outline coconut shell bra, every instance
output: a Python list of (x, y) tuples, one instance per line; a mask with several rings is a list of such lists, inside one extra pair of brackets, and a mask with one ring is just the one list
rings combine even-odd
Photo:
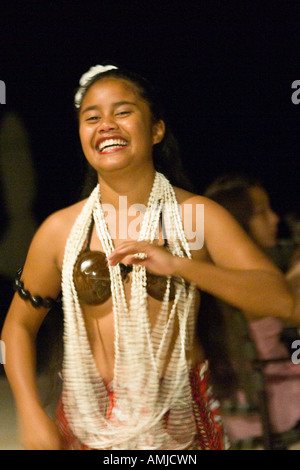
[[(93, 305), (99, 305), (105, 303), (111, 296), (110, 275), (105, 253), (94, 250), (90, 250), (90, 243), (94, 222), (93, 220), (90, 228), (86, 247), (82, 253), (78, 257), (74, 267), (73, 279), (77, 292), (78, 298), (82, 304)], [(61, 302), (61, 296), (55, 300), (48, 297), (44, 299), (39, 296), (34, 296), (24, 288), (24, 284), (20, 279), (22, 272), (21, 268), (17, 273), (14, 285), (14, 290), (25, 300), (29, 300), (35, 308), (41, 307), (51, 308), (56, 304)], [(167, 276), (153, 274), (147, 271), (147, 291), (148, 295), (157, 300), (162, 301), (166, 290), (167, 280)], [(128, 276), (132, 270), (132, 265), (125, 265), (120, 263), (122, 277), (125, 282), (129, 280)], [(169, 300), (173, 301), (175, 297), (175, 278), (171, 277)], [(168, 246), (166, 238), (164, 246)]]
[[(91, 305), (97, 305), (102, 304), (111, 297), (110, 279), (110, 275), (105, 253), (94, 250), (90, 250), (90, 243), (94, 222), (93, 221), (90, 229), (86, 247), (82, 253), (78, 257), (74, 267), (73, 277), (78, 297), (81, 303)], [(166, 290), (167, 278), (166, 276), (157, 275), (147, 272), (147, 293), (153, 298), (162, 302)], [(120, 262), (120, 266), (123, 280), (128, 281), (128, 276), (132, 269), (132, 265), (125, 265)], [(174, 278), (171, 278), (170, 291), (170, 300), (174, 300), (175, 296), (175, 291)], [(167, 246), (167, 241), (165, 240), (165, 246)]]

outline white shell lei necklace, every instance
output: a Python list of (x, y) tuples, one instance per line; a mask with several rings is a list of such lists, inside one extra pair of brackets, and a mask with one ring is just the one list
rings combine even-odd
[[(108, 394), (107, 387), (98, 373), (91, 350), (80, 305), (73, 280), (73, 269), (77, 258), (83, 248), (91, 222), (94, 217), (97, 233), (107, 257), (113, 251), (114, 247), (109, 233), (100, 201), (100, 188), (98, 184), (91, 194), (73, 226), (66, 245), (62, 277), (63, 302), (65, 319), (64, 341), (65, 345), (63, 374), (64, 380), (63, 402), (67, 419), (75, 435), (85, 444), (95, 449), (183, 449), (191, 445), (195, 431), (189, 376), (189, 365), (186, 359), (186, 350), (191, 349), (194, 329), (194, 315), (195, 285), (187, 286), (182, 278), (176, 280), (174, 303), (169, 302), (170, 279), (154, 326), (151, 331), (147, 308), (146, 271), (144, 267), (134, 265), (132, 273), (131, 298), (128, 306), (125, 296), (120, 266), (109, 266), (114, 317), (115, 343), (115, 357), (113, 386), (115, 413), (107, 419)], [(143, 220), (139, 239), (152, 243), (156, 236), (161, 212), (163, 212), (170, 252), (177, 256), (191, 256), (181, 221), (178, 204), (172, 186), (162, 174), (156, 173), (153, 186)], [(178, 331), (174, 338), (174, 326)], [(168, 412), (168, 419), (163, 418)]]

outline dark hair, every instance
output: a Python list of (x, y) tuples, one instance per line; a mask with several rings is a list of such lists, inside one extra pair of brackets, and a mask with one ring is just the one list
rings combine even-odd
[[(178, 186), (189, 191), (193, 192), (194, 188), (185, 171), (182, 164), (178, 143), (176, 138), (171, 130), (161, 103), (160, 94), (158, 90), (145, 78), (135, 72), (122, 68), (118, 68), (109, 70), (105, 72), (96, 74), (88, 83), (85, 87), (82, 96), (83, 99), (89, 88), (97, 81), (110, 77), (127, 81), (133, 84), (139, 92), (140, 96), (148, 105), (150, 110), (153, 123), (164, 120), (166, 128), (164, 138), (160, 143), (154, 145), (153, 150), (153, 160), (155, 169), (165, 175), (173, 185)], [(97, 180), (97, 176), (95, 171), (87, 162), (87, 174), (82, 196), (86, 197), (95, 185)]]
[[(224, 315), (226, 315), (226, 308), (231, 307), (224, 303), (205, 294), (202, 315), (199, 317), (197, 331), (200, 340), (208, 357), (210, 358), (213, 378), (216, 390), (220, 395), (220, 399), (230, 397), (239, 384), (239, 379), (236, 373), (231, 354), (227, 326)], [(262, 187), (261, 183), (256, 179), (250, 176), (248, 177), (241, 174), (228, 174), (216, 178), (205, 190), (204, 195), (222, 205), (238, 221), (245, 231), (249, 233), (249, 221), (253, 214), (253, 205), (249, 189), (253, 187)]]
[(221, 401), (231, 398), (236, 391), (239, 383), (237, 375), (232, 361), (228, 342), (227, 327), (224, 316), (221, 302), (213, 296), (205, 292), (201, 292), (201, 303), (197, 318), (196, 329), (197, 338), (203, 348), (206, 357), (209, 361), (210, 369), (211, 382), (213, 386), (215, 396)]
[(253, 187), (262, 187), (261, 183), (257, 180), (253, 178), (238, 174), (228, 174), (219, 177), (212, 183), (208, 186), (204, 194), (207, 197), (217, 202), (229, 211), (246, 231), (249, 233), (249, 221), (253, 214), (253, 204), (249, 190)]

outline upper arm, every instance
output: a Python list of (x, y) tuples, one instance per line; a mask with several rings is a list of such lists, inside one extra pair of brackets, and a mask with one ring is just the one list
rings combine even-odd
[(215, 202), (207, 198), (200, 196), (196, 196), (193, 200), (193, 204), (202, 204), (204, 208), (204, 221), (203, 225), (204, 235), (204, 247), (213, 263), (221, 267), (233, 269), (256, 269), (280, 272), (277, 268), (266, 256), (249, 237), (240, 225), (231, 215), (227, 210)]
[[(39, 228), (33, 238), (28, 251), (21, 278), (25, 289), (29, 291), (31, 295), (38, 295), (44, 298), (49, 297), (56, 299), (60, 292), (61, 288), (61, 274), (59, 266), (59, 258), (63, 249), (62, 243), (64, 242), (63, 218), (57, 213), (49, 217)], [(14, 296), (7, 315), (6, 324), (10, 325), (15, 324), (23, 325), (30, 333), (35, 334), (47, 313), (47, 309), (43, 307), (36, 308), (32, 306), (29, 300), (23, 300), (17, 292)]]
[(60, 260), (63, 255), (64, 245), (65, 245), (64, 226), (63, 218), (60, 213), (56, 213), (47, 218), (38, 230), (33, 238), (28, 251), (25, 263), (23, 268), (22, 279), (30, 292), (35, 293), (43, 297), (56, 297), (60, 291), (61, 276), (60, 265)]

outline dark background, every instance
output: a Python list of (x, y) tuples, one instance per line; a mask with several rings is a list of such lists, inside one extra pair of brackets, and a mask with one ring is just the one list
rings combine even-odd
[[(6, 83), (6, 105), (0, 105), (0, 126), (8, 112), (17, 113), (28, 133), (36, 177), (33, 210), (37, 224), (41, 223), (50, 213), (76, 201), (83, 178), (84, 158), (81, 154), (73, 105), (73, 95), (81, 75), (93, 65), (111, 61), (148, 77), (161, 91), (172, 128), (179, 141), (184, 165), (198, 193), (202, 193), (212, 180), (223, 173), (240, 171), (258, 176), (269, 192), (274, 208), (283, 219), (287, 213), (294, 212), (300, 220), (299, 173), (300, 140), (299, 135), (300, 105), (294, 105), (291, 100), (293, 82), (300, 79), (300, 1), (234, 0), (113, 1), (12, 1), (0, 0), (0, 79)], [(9, 268), (0, 273), (0, 330), (12, 295), (12, 281)], [(6, 209), (5, 193), (0, 185), (0, 243), (9, 237), (10, 215)], [(11, 253), (18, 249), (15, 241), (0, 246)], [(19, 256), (21, 265), (26, 254), (24, 249)], [(285, 237), (287, 228), (282, 224), (281, 231)], [(25, 188), (15, 188), (23, 192)]]
[(270, 193), (274, 208), (281, 214), (293, 211), (300, 214), (299, 179), (299, 139), (300, 107), (291, 102), (291, 83), (300, 78), (300, 1), (218, 1), (214, 0), (200, 1), (113, 1), (100, 0), (81, 2), (52, 2), (2, 1), (0, 20), (0, 79), (6, 81), (6, 105), (0, 105), (0, 117), (9, 110), (18, 111), (30, 136), (32, 155), (37, 173), (37, 196), (34, 209), (39, 223), (51, 212), (73, 202), (78, 196), (77, 188), (82, 179), (82, 159), (73, 109), (73, 91), (77, 86), (79, 78), (90, 66), (110, 60), (145, 75), (161, 89), (172, 127), (179, 141), (184, 165), (200, 194), (216, 176), (229, 171), (241, 171), (258, 175)]

